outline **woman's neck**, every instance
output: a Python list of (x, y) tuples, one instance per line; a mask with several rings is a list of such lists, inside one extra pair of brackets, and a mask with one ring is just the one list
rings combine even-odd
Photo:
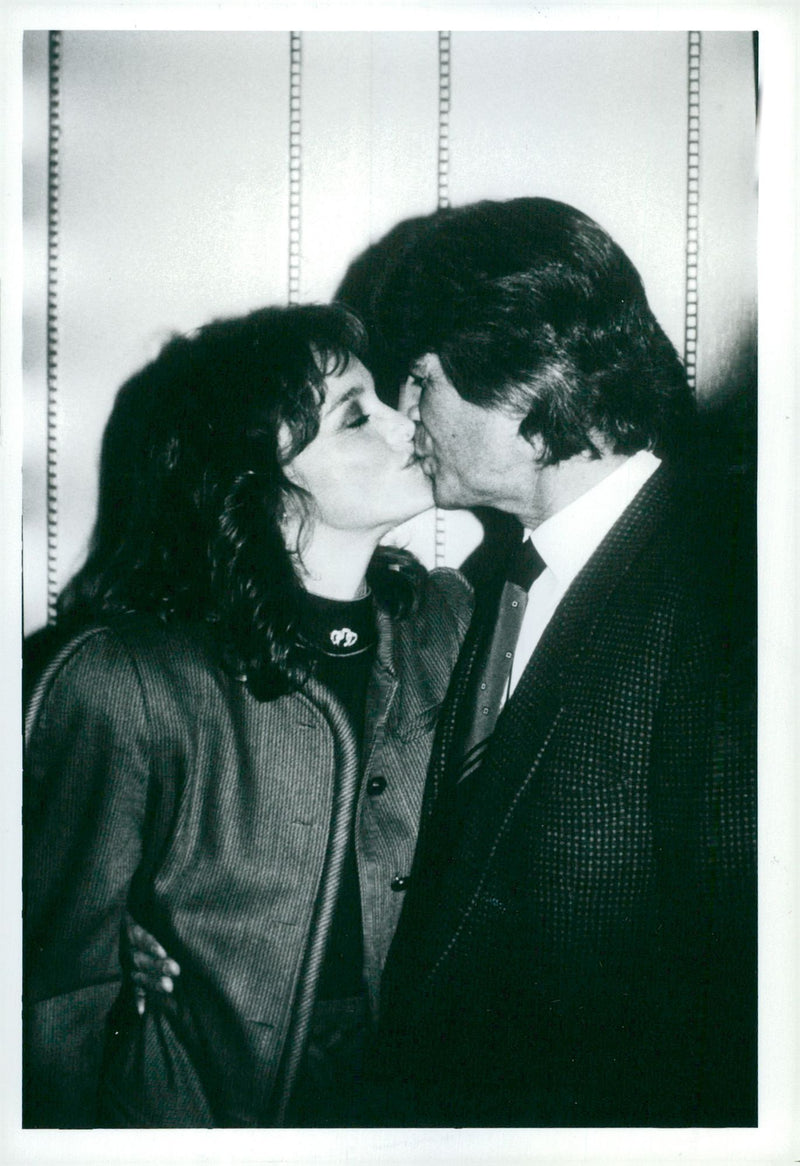
[(310, 593), (332, 599), (353, 600), (366, 593), (366, 571), (379, 540), (373, 532), (358, 532), (338, 530), (325, 527), (316, 527), (302, 547), (301, 560), (301, 576), (303, 584)]

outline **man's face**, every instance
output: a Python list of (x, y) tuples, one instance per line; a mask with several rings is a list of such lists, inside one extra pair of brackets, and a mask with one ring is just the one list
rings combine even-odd
[(531, 444), (518, 433), (522, 414), (495, 408), (482, 408), (463, 399), (446, 376), (436, 355), (429, 352), (415, 363), (401, 396), (401, 406), (416, 422), (415, 445), (426, 474), (432, 479), (436, 504), (444, 508), (487, 506), (518, 514), (529, 500), (535, 478), (535, 460)]

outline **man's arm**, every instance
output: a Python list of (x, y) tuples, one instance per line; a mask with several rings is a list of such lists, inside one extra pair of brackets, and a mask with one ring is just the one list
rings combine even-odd
[(654, 751), (658, 803), (654, 815), (665, 911), (665, 947), (673, 979), (684, 975), (683, 1016), (687, 1041), (699, 1070), (696, 1123), (703, 1125), (748, 1125), (756, 1122), (756, 1042), (757, 1002), (756, 979), (756, 860), (755, 667), (743, 657), (737, 663), (720, 653), (693, 615), (696, 630), (682, 637), (667, 689)]

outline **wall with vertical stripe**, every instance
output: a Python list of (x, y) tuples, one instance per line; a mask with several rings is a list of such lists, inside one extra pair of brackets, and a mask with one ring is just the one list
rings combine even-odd
[[(625, 248), (641, 271), (657, 316), (684, 355), (701, 401), (711, 402), (749, 385), (755, 330), (755, 93), (752, 36), (744, 32), (663, 33), (421, 32), (205, 33), (67, 31), (26, 33), (24, 48), (25, 413), (24, 498), (25, 623), (28, 631), (44, 623), (56, 592), (82, 561), (93, 516), (101, 433), (119, 383), (154, 354), (168, 333), (265, 303), (329, 298), (352, 258), (400, 219), (447, 204), (536, 193), (569, 201), (597, 218)], [(423, 558), (459, 562), (476, 536), (471, 524), (440, 515), (437, 525), (408, 536)]]

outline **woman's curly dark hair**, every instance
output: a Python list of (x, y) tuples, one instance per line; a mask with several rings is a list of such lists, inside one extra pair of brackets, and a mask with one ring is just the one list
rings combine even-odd
[[(366, 334), (358, 318), (339, 305), (259, 309), (243, 317), (213, 321), (191, 334), (171, 338), (156, 358), (120, 388), (103, 440), (98, 511), (87, 562), (63, 591), (59, 603), (59, 625), (131, 613), (149, 613), (162, 619), (201, 622), (213, 627), (227, 668), (244, 679), (257, 699), (268, 699), (298, 687), (308, 675), (310, 663), (294, 634), (303, 588), (281, 533), (281, 519), (288, 496), (304, 497), (286, 478), (282, 467), (317, 435), (325, 377), (345, 368), (352, 354), (360, 358), (366, 347)], [(397, 618), (412, 612), (423, 568), (406, 552), (380, 547), (367, 574), (377, 602)], [(278, 441), (284, 424), (291, 436), (288, 449)]]

